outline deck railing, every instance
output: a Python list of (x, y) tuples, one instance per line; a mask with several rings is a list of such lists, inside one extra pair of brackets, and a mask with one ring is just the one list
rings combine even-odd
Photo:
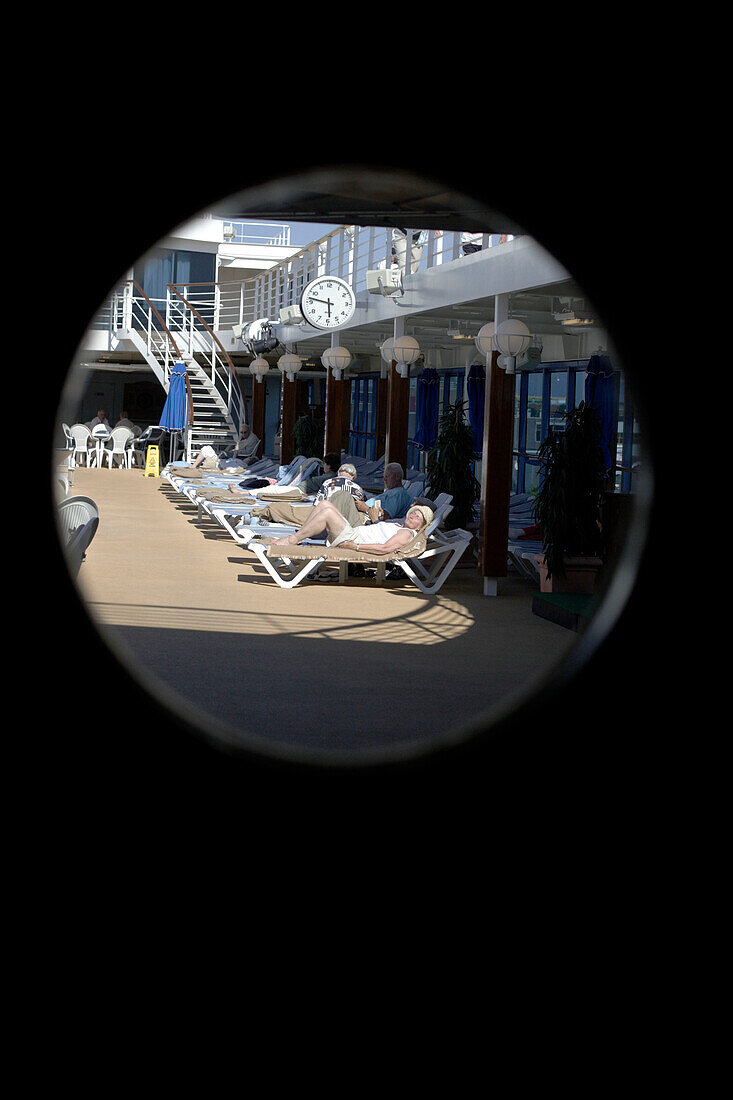
[[(253, 319), (264, 317), (277, 320), (281, 309), (297, 303), (306, 284), (318, 275), (329, 274), (341, 278), (350, 284), (356, 296), (366, 288), (368, 271), (391, 267), (395, 257), (407, 276), (463, 257), (464, 233), (437, 230), (417, 231), (407, 227), (407, 240), (413, 241), (413, 234), (420, 234), (413, 244), (409, 265), (405, 265), (406, 239), (394, 235), (392, 228), (343, 226), (322, 237), (253, 280)], [(480, 243), (483, 250), (513, 238), (509, 235), (484, 234)]]

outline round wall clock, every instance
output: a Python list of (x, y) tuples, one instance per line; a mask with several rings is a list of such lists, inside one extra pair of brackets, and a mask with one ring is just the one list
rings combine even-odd
[(349, 284), (335, 276), (320, 276), (308, 283), (302, 293), (300, 301), (300, 309), (306, 321), (316, 328), (327, 330), (339, 328), (350, 320), (355, 310), (355, 296)]

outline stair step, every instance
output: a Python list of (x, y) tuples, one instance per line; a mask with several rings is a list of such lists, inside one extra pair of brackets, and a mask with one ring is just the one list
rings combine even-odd
[(192, 457), (207, 443), (221, 449), (234, 445), (236, 434), (229, 419), (225, 400), (215, 388), (204, 367), (195, 361), (188, 365), (187, 371), (193, 406), (193, 423), (190, 428), (190, 448)]

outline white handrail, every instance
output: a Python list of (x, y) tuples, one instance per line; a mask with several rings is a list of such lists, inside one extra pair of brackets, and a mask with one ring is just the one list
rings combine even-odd
[[(200, 366), (203, 359), (212, 383), (224, 401), (237, 433), (246, 419), (245, 406), (239, 386), (235, 382), (229, 365), (217, 350), (216, 341), (203, 324), (198, 323), (195, 314), (184, 301), (168, 292), (165, 302), (150, 300), (135, 295), (131, 281), (113, 295), (111, 306), (111, 325), (113, 332), (135, 330), (142, 340), (147, 356), (155, 361), (161, 369), (164, 386), (168, 386), (171, 366), (175, 356), (168, 333), (173, 337), (181, 353), (188, 356)], [(198, 313), (198, 304), (207, 309), (204, 296), (195, 307)], [(154, 310), (164, 319), (162, 327)], [(202, 312), (203, 320), (208, 323)]]

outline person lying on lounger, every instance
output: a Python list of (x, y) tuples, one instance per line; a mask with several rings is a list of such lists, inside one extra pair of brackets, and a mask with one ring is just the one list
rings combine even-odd
[(329, 545), (365, 551), (375, 555), (388, 555), (408, 545), (433, 519), (433, 511), (425, 505), (415, 505), (410, 508), (403, 524), (393, 521), (382, 521), (353, 528), (331, 501), (323, 501), (314, 507), (300, 529), (283, 539), (273, 540), (270, 545), (284, 547), (297, 545), (305, 539), (320, 535), (325, 528)]
[[(315, 503), (320, 503), (320, 499), (326, 499), (335, 492), (347, 491), (353, 495), (355, 499), (364, 500), (366, 495), (363, 489), (353, 480), (356, 476), (356, 468), (350, 464), (343, 464), (334, 472), (333, 468), (329, 468), (328, 477), (322, 480), (315, 498)], [(228, 485), (228, 491), (238, 497), (257, 495), (256, 491), (232, 485)], [(301, 488), (306, 496), (310, 491), (307, 487), (310, 479), (306, 478), (303, 483), (296, 481), (285, 487), (287, 491), (297, 488)], [(324, 467), (326, 466), (329, 456), (324, 457)], [(277, 486), (273, 486), (274, 491), (273, 495), (277, 495)], [(268, 495), (272, 489), (268, 489)]]

